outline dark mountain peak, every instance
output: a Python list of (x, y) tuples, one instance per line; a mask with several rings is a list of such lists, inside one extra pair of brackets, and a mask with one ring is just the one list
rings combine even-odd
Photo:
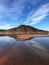
[(27, 25), (21, 25), (16, 28), (24, 28), (27, 29), (25, 28), (36, 29), (34, 27)]
[(28, 25), (19, 25), (21, 26), (17, 26), (20, 27), (32, 27)]
[(32, 31), (30, 30), (35, 31), (39, 30), (31, 26), (27, 25), (21, 25), (17, 27), (20, 29), (23, 29), (25, 31)]

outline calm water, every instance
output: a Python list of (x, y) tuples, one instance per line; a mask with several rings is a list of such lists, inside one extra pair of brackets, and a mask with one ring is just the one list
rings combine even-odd
[(29, 40), (23, 41), (16, 41), (16, 39), (11, 37), (5, 36), (1, 36), (0, 39), (0, 65), (49, 65), (49, 37), (44, 37), (34, 38)]

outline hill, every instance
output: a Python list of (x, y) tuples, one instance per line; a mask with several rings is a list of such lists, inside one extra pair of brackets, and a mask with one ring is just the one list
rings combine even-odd
[(0, 29), (0, 32), (5, 31), (7, 30)]
[(15, 28), (13, 28), (6, 30), (0, 30), (0, 35), (3, 34), (22, 34), (31, 33), (29, 34), (34, 33), (48, 33), (48, 31), (38, 29), (28, 25), (21, 25)]
[(12, 28), (7, 30), (9, 31), (13, 31), (22, 32), (47, 32), (49, 31), (41, 30), (40, 30), (31, 26), (27, 25), (21, 25), (16, 28)]

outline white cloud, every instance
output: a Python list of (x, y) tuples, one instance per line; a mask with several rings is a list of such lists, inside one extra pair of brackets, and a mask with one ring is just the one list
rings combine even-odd
[(38, 23), (47, 16), (47, 14), (43, 14), (45, 15), (42, 15), (32, 19), (33, 22), (34, 20), (34, 22), (30, 24), (34, 24)]
[(13, 27), (9, 24), (4, 24), (6, 25), (0, 25), (0, 29), (8, 29)]
[[(35, 4), (36, 3), (37, 4), (37, 2), (41, 1), (41, 0), (38, 0), (38, 1), (37, 0), (13, 0), (13, 2), (11, 2), (11, 4), (9, 4), (9, 2), (10, 0), (0, 0), (0, 13), (5, 14), (3, 15), (4, 17), (3, 18), (8, 16), (9, 18), (13, 20), (18, 20), (20, 16), (21, 17), (21, 15), (23, 15), (24, 14), (23, 11), (25, 7), (25, 4), (26, 2), (30, 2), (30, 3)], [(9, 5), (9, 8), (8, 8)], [(7, 5), (6, 4), (7, 4)], [(5, 15), (5, 16), (4, 15)]]
[(42, 20), (47, 16), (48, 16), (49, 10), (49, 3), (47, 4), (41, 5), (36, 11), (34, 14), (28, 15), (27, 20), (26, 19), (25, 24), (29, 24), (29, 22), (30, 21), (32, 21), (30, 24), (33, 24), (31, 25), (38, 23)]
[[(11, 23), (8, 24), (5, 24), (5, 25), (1, 23), (4, 23), (4, 21), (2, 21), (3, 19), (8, 18), (10, 21), (14, 22), (15, 20), (17, 22), (20, 16), (21, 17), (22, 14), (23, 14), (24, 6), (26, 5), (24, 3), (26, 0), (19, 0), (17, 1), (17, 0), (13, 0), (13, 2), (11, 2), (11, 4), (8, 4), (8, 2), (7, 2), (8, 0), (2, 0), (0, 1), (0, 29), (8, 29), (14, 26), (11, 26)], [(7, 22), (7, 19), (5, 20), (5, 22)], [(11, 6), (9, 7), (9, 6)], [(10, 1), (10, 0), (9, 0)], [(1, 24), (2, 24), (2, 25)]]
[[(24, 2), (27, 0), (20, 0), (16, 1), (18, 0), (13, 0), (13, 4), (11, 1), (11, 4), (8, 4), (8, 0), (1, 0), (0, 3), (0, 14), (2, 14), (3, 17), (4, 16), (2, 19), (5, 17), (9, 17), (10, 19), (14, 20), (18, 19), (22, 14), (24, 7)], [(9, 0), (9, 1), (10, 1), (11, 0)], [(7, 5), (6, 6), (6, 4), (7, 4)], [(15, 19), (15, 18), (16, 18), (17, 19)], [(1, 17), (1, 16), (0, 16), (0, 17)]]
[[(21, 15), (25, 14), (23, 12), (25, 9), (26, 2), (29, 1), (29, 4), (30, 2), (33, 6), (34, 5), (38, 4), (41, 0), (12, 0), (14, 1), (10, 3), (12, 4), (8, 4), (8, 2), (6, 2), (11, 0), (0, 0), (0, 21), (2, 18), (2, 20), (7, 17), (8, 19), (12, 21), (16, 21), (18, 24), (17, 20), (18, 21), (21, 16)], [(40, 6), (40, 9), (39, 7), (33, 15), (34, 10), (33, 12), (33, 10), (29, 13), (26, 21), (24, 22), (28, 24), (29, 22), (27, 22), (31, 20), (32, 22), (29, 24), (33, 24), (32, 25), (37, 23), (43, 19), (48, 15), (49, 9), (49, 3), (47, 4), (43, 4), (45, 5)], [(6, 28), (4, 29), (9, 28), (13, 27), (9, 24), (8, 24), (1, 26), (0, 24), (0, 26), (1, 29)], [(7, 3), (7, 7), (6, 5)], [(8, 8), (8, 6), (9, 6), (9, 7)], [(33, 8), (32, 7), (32, 9), (33, 9)], [(27, 9), (26, 8), (26, 10), (27, 10)], [(7, 21), (6, 20), (6, 22), (7, 22)]]
[(43, 4), (45, 5), (40, 6), (39, 10), (38, 8), (37, 10), (33, 15), (32, 17), (36, 17), (47, 13), (49, 12), (49, 3), (47, 4)]

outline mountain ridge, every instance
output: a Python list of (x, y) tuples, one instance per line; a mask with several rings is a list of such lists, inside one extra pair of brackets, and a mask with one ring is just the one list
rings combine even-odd
[(4, 34), (9, 33), (7, 34), (11, 33), (9, 32), (17, 34), (28, 33), (40, 33), (38, 32), (44, 33), (42, 32), (47, 33), (49, 32), (47, 31), (38, 29), (34, 27), (27, 25), (20, 25), (20, 26), (13, 28), (11, 28), (7, 30), (2, 30), (4, 29), (0, 30), (1, 35), (3, 33)]
[(10, 31), (15, 30), (20, 30), (21, 28), (21, 31), (30, 31), (28, 30), (32, 31), (31, 30), (36, 32), (37, 31), (41, 31), (39, 32), (44, 31), (46, 32), (46, 30), (37, 29), (37, 28), (27, 25), (21, 25), (19, 26), (14, 28), (8, 29), (9, 31), (12, 30)]

